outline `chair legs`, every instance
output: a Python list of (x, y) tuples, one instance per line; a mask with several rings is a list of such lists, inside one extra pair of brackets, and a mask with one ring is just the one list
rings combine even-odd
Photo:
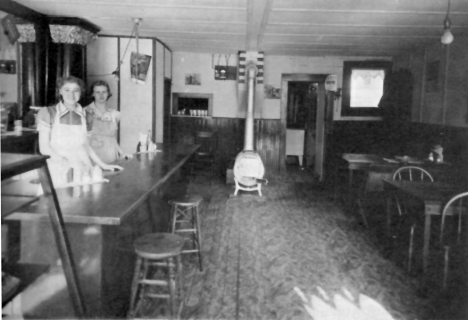
[(450, 247), (448, 246), (444, 246), (444, 264), (443, 277), (443, 281), (442, 286), (443, 290), (446, 290), (447, 288), (447, 283), (449, 267), (449, 259)]
[(362, 203), (361, 199), (359, 198), (358, 198), (356, 203), (357, 203), (358, 210), (363, 220), (365, 226), (368, 230), (369, 227)]
[(192, 249), (184, 249), (181, 253), (197, 253), (199, 262), (199, 267), (200, 271), (203, 271), (202, 256), (201, 249), (202, 245), (201, 241), (200, 223), (199, 218), (198, 205), (188, 206), (180, 206), (176, 204), (172, 205), (171, 221), (171, 233), (178, 233), (189, 234), (192, 244)]
[(408, 260), (407, 269), (408, 273), (410, 273), (412, 268), (412, 264), (414, 248), (414, 238), (415, 224), (414, 224), (411, 226), (409, 243), (408, 256)]

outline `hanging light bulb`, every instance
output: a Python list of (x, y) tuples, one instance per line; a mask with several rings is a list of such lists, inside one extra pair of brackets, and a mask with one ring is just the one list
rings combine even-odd
[(450, 5), (450, 0), (448, 0), (448, 6), (446, 18), (444, 20), (444, 30), (441, 40), (442, 43), (447, 45), (453, 42), (454, 38), (450, 30), (451, 22), (448, 16), (449, 15)]

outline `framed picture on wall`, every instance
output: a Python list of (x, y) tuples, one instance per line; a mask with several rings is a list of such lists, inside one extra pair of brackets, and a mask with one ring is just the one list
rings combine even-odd
[(193, 74), (186, 74), (185, 77), (185, 84), (188, 85), (201, 85), (201, 78), (200, 74), (195, 74), (195, 73)]
[(130, 63), (131, 71), (131, 77), (132, 81), (136, 83), (143, 84), (145, 83), (152, 57), (150, 55), (142, 54), (137, 54), (136, 52), (132, 52), (131, 55), (131, 65)]

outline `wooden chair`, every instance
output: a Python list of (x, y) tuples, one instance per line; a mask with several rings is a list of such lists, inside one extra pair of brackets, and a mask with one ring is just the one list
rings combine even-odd
[[(426, 170), (420, 167), (414, 166), (403, 166), (394, 172), (393, 176), (393, 180), (421, 181), (425, 181), (434, 182), (432, 175)], [(408, 260), (407, 267), (407, 271), (411, 273), (414, 248), (414, 235), (416, 231), (416, 222), (412, 220), (409, 235)], [(396, 201), (398, 211), (400, 218), (397, 229), (399, 229), (402, 223), (402, 219), (403, 215), (407, 213), (407, 204), (404, 204), (404, 211), (397, 196), (395, 199)]]
[[(445, 205), (442, 211), (440, 234), (440, 243), (444, 252), (444, 256), (443, 279), (442, 286), (444, 290), (447, 289), (448, 276), (450, 265), (450, 257), (455, 255), (459, 258), (465, 256), (465, 260), (461, 263), (458, 263), (457, 268), (460, 270), (466, 269), (467, 262), (466, 254), (468, 247), (465, 240), (464, 243), (464, 247), (461, 243), (461, 237), (463, 224), (462, 223), (462, 214), (468, 214), (468, 192), (463, 192), (451, 198)], [(447, 216), (453, 216), (455, 219), (458, 215), (458, 224), (456, 238), (455, 240), (452, 234), (444, 235), (446, 227), (446, 220)]]
[(204, 175), (208, 175), (210, 178), (210, 184), (211, 186), (214, 173), (215, 158), (216, 144), (216, 136), (214, 132), (202, 131), (196, 133), (195, 144), (200, 145), (199, 149), (197, 150), (191, 163), (191, 177), (195, 174)]
[[(131, 291), (130, 307), (127, 318), (134, 319), (137, 315), (140, 307), (145, 298), (150, 298), (167, 299), (169, 303), (169, 309), (173, 319), (178, 319), (177, 305), (178, 300), (181, 305), (184, 296), (182, 292), (183, 282), (181, 256), (182, 248), (184, 244), (184, 239), (178, 235), (167, 233), (153, 233), (142, 236), (134, 241), (134, 250), (137, 257)], [(153, 291), (148, 287), (162, 287), (161, 290)], [(157, 269), (163, 269), (162, 272), (157, 272)], [(168, 290), (163, 290), (165, 286)]]

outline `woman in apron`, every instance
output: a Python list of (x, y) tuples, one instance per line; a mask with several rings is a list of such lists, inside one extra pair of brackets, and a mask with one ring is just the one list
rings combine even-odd
[(107, 101), (112, 95), (108, 83), (102, 80), (98, 80), (91, 84), (91, 93), (94, 100), (92, 103), (85, 108), (88, 123), (92, 123), (92, 132), (89, 138), (90, 145), (101, 160), (106, 163), (114, 163), (123, 157), (127, 159), (132, 158), (132, 155), (125, 155), (117, 141), (117, 136), (118, 124), (120, 120), (120, 113), (117, 111), (107, 106)]
[(60, 102), (55, 106), (42, 108), (37, 115), (37, 127), (39, 134), (39, 148), (41, 153), (50, 156), (48, 163), (52, 178), (55, 186), (60, 186), (69, 182), (69, 170), (73, 169), (74, 180), (77, 181), (77, 177), (82, 175), (83, 173), (90, 172), (93, 166), (92, 161), (104, 170), (122, 170), (123, 168), (119, 166), (107, 164), (100, 160), (88, 143), (87, 133), (91, 128), (87, 124), (84, 110), (78, 102), (84, 89), (82, 80), (71, 76), (58, 80), (57, 85), (57, 96)]

